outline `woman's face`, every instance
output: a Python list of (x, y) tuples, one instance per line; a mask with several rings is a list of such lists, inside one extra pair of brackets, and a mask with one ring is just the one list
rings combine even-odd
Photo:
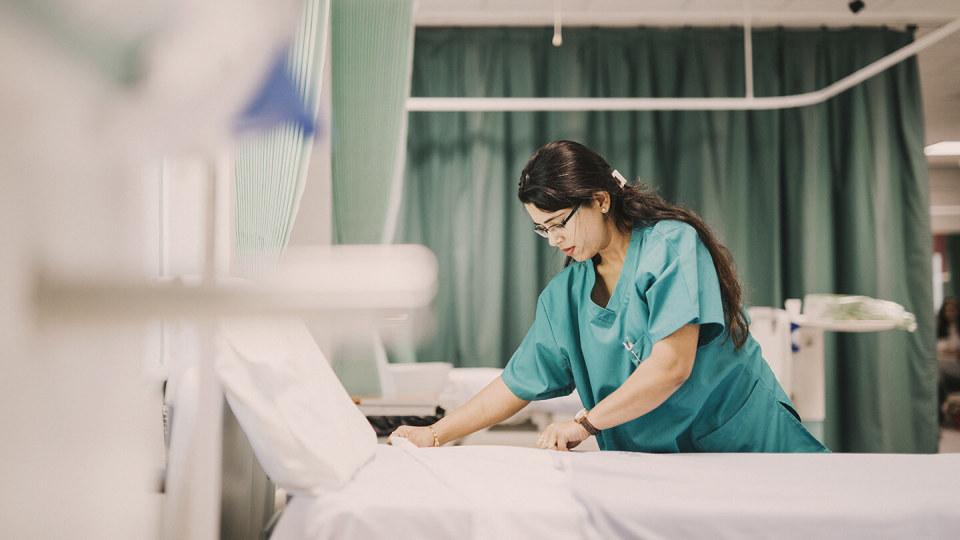
[[(567, 208), (552, 212), (546, 212), (529, 203), (524, 205), (535, 226), (547, 230), (549, 244), (578, 262), (593, 258), (602, 249), (608, 245), (611, 239), (611, 227), (601, 209), (608, 206), (608, 197), (605, 193), (593, 200), (578, 207)], [(560, 225), (569, 217), (564, 226)]]
[(944, 313), (946, 320), (952, 322), (957, 321), (958, 315), (958, 307), (956, 302), (950, 301), (944, 304)]

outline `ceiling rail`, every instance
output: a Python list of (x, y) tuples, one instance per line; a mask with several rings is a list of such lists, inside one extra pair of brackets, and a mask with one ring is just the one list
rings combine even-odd
[[(466, 97), (412, 97), (407, 99), (407, 111), (412, 112), (485, 112), (576, 111), (733, 110), (762, 110), (796, 108), (822, 103), (938, 42), (960, 29), (960, 17), (821, 89), (804, 93), (781, 96), (768, 96), (676, 98), (617, 98), (595, 97), (590, 98)], [(747, 85), (748, 92), (753, 85)]]

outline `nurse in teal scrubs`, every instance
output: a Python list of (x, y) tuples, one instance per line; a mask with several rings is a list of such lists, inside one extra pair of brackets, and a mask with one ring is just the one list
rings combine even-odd
[(430, 427), (401, 427), (394, 433), (420, 446), (437, 446), (503, 421), (532, 401), (568, 395), (576, 388), (585, 408), (573, 418), (547, 427), (538, 439), (539, 447), (564, 451), (595, 435), (602, 450), (653, 452), (826, 452), (826, 448), (804, 428), (793, 406), (763, 358), (759, 346), (750, 334), (732, 258), (695, 213), (669, 203), (641, 185), (631, 185), (597, 153), (573, 141), (557, 141), (540, 148), (528, 161), (519, 181), (519, 196), (534, 224), (534, 231), (567, 256), (567, 267), (550, 281), (539, 297), (534, 323), (500, 377), (459, 408)]

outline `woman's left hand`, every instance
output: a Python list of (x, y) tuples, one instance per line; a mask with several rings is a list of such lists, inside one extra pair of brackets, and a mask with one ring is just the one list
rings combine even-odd
[(563, 422), (551, 423), (540, 435), (537, 442), (538, 448), (566, 451), (575, 447), (583, 441), (587, 439), (590, 435), (582, 425), (573, 420)]

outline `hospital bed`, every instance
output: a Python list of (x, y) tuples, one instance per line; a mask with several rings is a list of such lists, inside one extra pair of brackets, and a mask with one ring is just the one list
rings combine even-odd
[[(222, 378), (227, 396), (266, 471), (283, 483), (294, 483), (293, 496), (272, 533), (274, 540), (402, 538), (446, 539), (533, 538), (951, 538), (960, 530), (960, 510), (953, 471), (960, 470), (960, 455), (831, 454), (694, 454), (664, 455), (616, 452), (561, 452), (506, 446), (457, 446), (417, 449), (402, 439), (392, 446), (375, 443), (375, 437), (305, 329), (296, 325), (266, 328), (258, 338), (256, 325), (229, 332), (217, 363), (222, 373), (233, 374)], [(297, 377), (265, 394), (261, 385), (235, 385), (237, 381), (269, 366), (297, 371)], [(325, 388), (322, 393), (299, 394), (299, 384), (306, 390)], [(313, 394), (317, 407), (301, 398)], [(277, 364), (280, 358), (292, 359), (292, 365)], [(320, 475), (313, 462), (329, 471)], [(301, 480), (313, 474), (316, 483)]]
[(273, 540), (401, 538), (441, 539), (552, 538), (955, 538), (960, 526), (955, 478), (946, 472), (960, 470), (960, 455), (756, 454), (698, 454), (664, 455), (612, 452), (561, 452), (494, 446), (423, 448), (379, 445), (375, 457), (341, 490), (314, 496), (294, 496), (273, 535)]

